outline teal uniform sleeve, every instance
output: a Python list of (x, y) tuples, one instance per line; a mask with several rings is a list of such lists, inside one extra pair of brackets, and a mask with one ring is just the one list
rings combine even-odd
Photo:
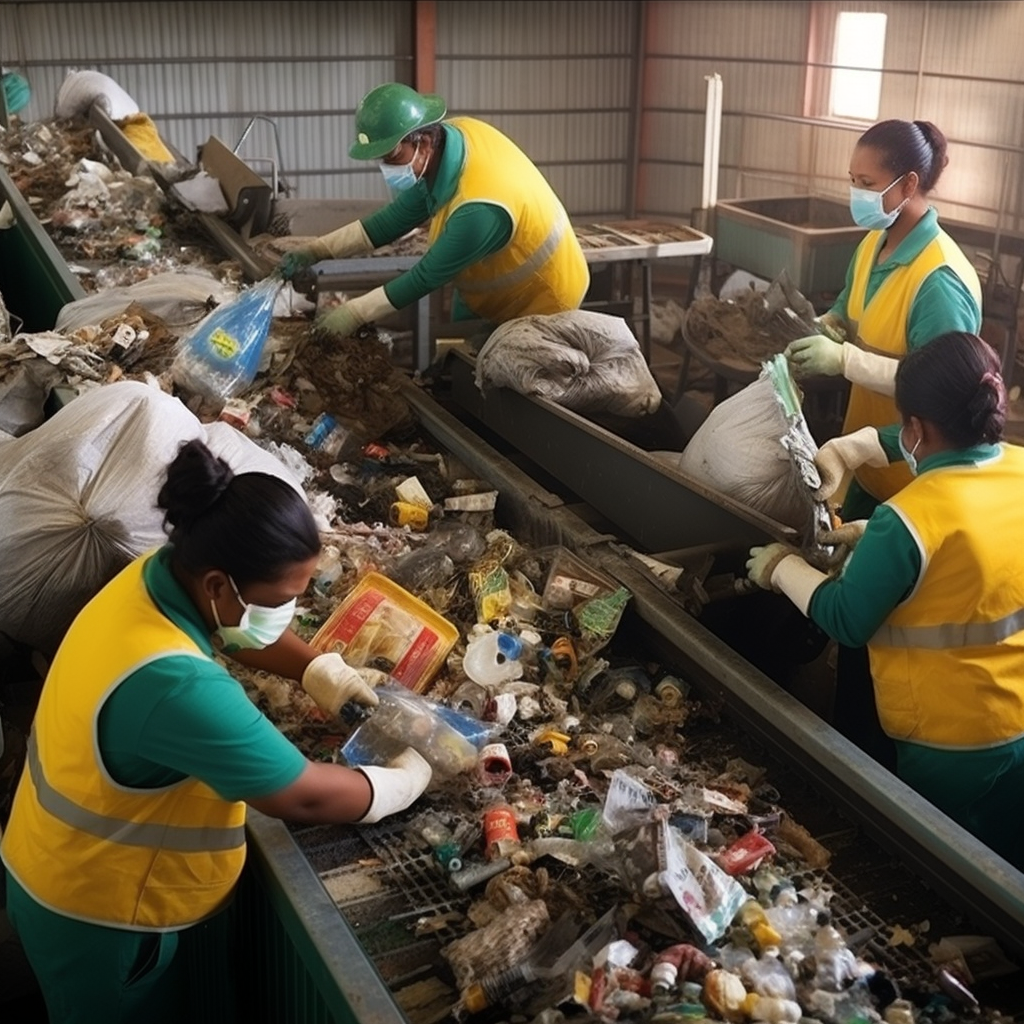
[(922, 284), (913, 302), (907, 327), (908, 348), (913, 350), (922, 346), (942, 334), (954, 331), (960, 331), (976, 334), (981, 327), (981, 314), (972, 294), (963, 282), (951, 268), (943, 266), (931, 273)]
[(921, 569), (920, 552), (909, 531), (896, 512), (886, 505), (879, 505), (872, 514), (864, 533), (839, 576), (821, 584), (813, 594), (808, 614), (821, 629), (846, 647), (861, 647), (868, 642), (898, 603), (904, 599), (917, 582)]
[(360, 221), (374, 248), (389, 244), (423, 224), (431, 218), (428, 208), (428, 196), (425, 188), (417, 187), (398, 194), (394, 200)]
[(187, 776), (198, 777), (227, 801), (262, 797), (293, 784), (307, 765), (304, 756), (262, 713), (249, 698), (241, 684), (213, 661), (178, 655), (162, 658), (133, 673), (117, 687), (100, 712), (99, 745), (105, 764), (115, 779), (123, 784), (146, 787), (168, 785)]
[(443, 230), (424, 255), (411, 269), (384, 285), (384, 290), (389, 302), (397, 309), (403, 308), (452, 281), (461, 271), (500, 249), (507, 244), (512, 234), (512, 221), (507, 211), (492, 203), (471, 202), (461, 205), (446, 222)]

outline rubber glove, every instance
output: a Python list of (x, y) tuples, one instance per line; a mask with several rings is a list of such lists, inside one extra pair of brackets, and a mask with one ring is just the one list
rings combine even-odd
[(372, 687), (355, 668), (348, 665), (338, 653), (320, 654), (309, 663), (303, 673), (301, 685), (321, 710), (336, 717), (345, 703), (352, 701), (368, 706), (375, 706), (380, 702)]
[(373, 793), (369, 810), (359, 819), (358, 824), (373, 824), (390, 815), (406, 809), (423, 793), (431, 781), (432, 771), (430, 764), (413, 748), (407, 748), (385, 767), (377, 766), (365, 766), (357, 768), (370, 782)]
[(379, 287), (364, 295), (350, 300), (317, 318), (314, 326), (317, 331), (330, 336), (334, 340), (341, 340), (350, 336), (365, 324), (396, 312), (387, 297), (383, 287)]
[(820, 584), (828, 579), (827, 575), (812, 567), (791, 546), (777, 542), (761, 547), (750, 548), (750, 558), (746, 564), (749, 578), (763, 589), (770, 589), (786, 595), (803, 614), (807, 615), (812, 596)]
[(279, 263), (277, 270), (284, 280), (292, 280), (297, 274), (318, 262), (329, 259), (338, 259), (372, 251), (373, 246), (360, 221), (355, 221), (340, 228), (333, 232), (317, 237), (307, 246), (286, 254)]
[(813, 492), (816, 499), (827, 500), (839, 489), (846, 474), (865, 464), (879, 469), (887, 466), (889, 460), (880, 442), (877, 430), (873, 427), (865, 427), (848, 434), (832, 439), (823, 444), (814, 457), (821, 479), (821, 486)]
[(769, 590), (775, 589), (772, 583), (772, 577), (775, 570), (781, 561), (788, 556), (797, 556), (798, 552), (792, 546), (778, 542), (762, 546), (755, 546), (750, 549), (750, 557), (746, 563), (748, 578), (762, 589)]
[(824, 334), (817, 334), (792, 341), (785, 349), (784, 354), (797, 376), (838, 376), (843, 374), (843, 354), (844, 344), (835, 342)]

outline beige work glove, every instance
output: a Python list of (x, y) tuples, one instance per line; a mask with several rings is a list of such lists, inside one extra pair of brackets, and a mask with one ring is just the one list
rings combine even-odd
[(835, 546), (844, 546), (849, 552), (853, 550), (865, 532), (868, 520), (860, 519), (844, 523), (835, 529), (819, 532), (818, 539), (821, 544)]
[(301, 685), (321, 710), (336, 717), (345, 703), (352, 701), (368, 706), (375, 706), (380, 702), (372, 687), (356, 669), (346, 664), (339, 653), (325, 653), (314, 658), (307, 666), (303, 673)]
[(329, 336), (334, 340), (342, 340), (352, 335), (363, 325), (374, 321), (383, 316), (396, 312), (387, 297), (383, 285), (366, 294), (350, 300), (326, 312), (316, 319), (314, 326), (316, 330)]
[(871, 391), (891, 397), (895, 394), (895, 376), (899, 361), (897, 358), (870, 352), (846, 341), (842, 346), (842, 374), (850, 382), (864, 387)]
[(390, 762), (388, 766), (364, 766), (357, 769), (369, 780), (372, 790), (372, 798), (369, 808), (357, 824), (373, 824), (390, 815), (406, 809), (423, 793), (431, 781), (432, 771), (430, 764), (415, 750), (409, 747)]
[(747, 562), (748, 577), (760, 587), (784, 594), (795, 604), (802, 614), (806, 615), (813, 593), (822, 582), (828, 579), (827, 575), (809, 565), (791, 546), (777, 542), (761, 547), (755, 547), (750, 550), (751, 557)]
[(863, 465), (882, 468), (890, 463), (880, 442), (878, 432), (874, 427), (865, 427), (825, 442), (817, 452), (815, 460), (821, 479), (821, 486), (813, 492), (816, 499), (827, 500), (839, 489), (846, 475)]
[(319, 259), (340, 259), (355, 255), (372, 252), (374, 247), (361, 222), (357, 220), (341, 227), (334, 231), (317, 237), (308, 248), (318, 255)]
[(762, 589), (769, 590), (775, 589), (772, 583), (772, 576), (779, 563), (786, 557), (799, 555), (796, 549), (786, 544), (776, 542), (763, 546), (754, 546), (750, 550), (746, 566), (749, 579)]

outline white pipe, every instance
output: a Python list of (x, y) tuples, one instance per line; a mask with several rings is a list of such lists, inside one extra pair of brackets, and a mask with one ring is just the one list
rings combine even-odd
[(716, 73), (705, 77), (707, 85), (702, 193), (702, 209), (711, 209), (717, 204), (720, 150), (722, 103), (722, 77)]

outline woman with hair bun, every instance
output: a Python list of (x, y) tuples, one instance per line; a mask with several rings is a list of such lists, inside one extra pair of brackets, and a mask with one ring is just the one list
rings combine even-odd
[(1024, 869), (1024, 693), (1024, 450), (1001, 442), (1006, 413), (1006, 391), (995, 351), (975, 335), (957, 332), (944, 334), (901, 360), (895, 379), (895, 397), (901, 420), (897, 439), (913, 478), (909, 485), (876, 509), (866, 523), (843, 528), (861, 535), (838, 578), (825, 577), (784, 544), (753, 548), (747, 566), (752, 581), (785, 594), (826, 633), (851, 646), (867, 645), (879, 717), (884, 731), (894, 740), (899, 776), (1017, 867)]
[(212, 657), (216, 650), (301, 681), (317, 702), (335, 714), (346, 700), (376, 703), (372, 689), (335, 654), (320, 655), (289, 629), (297, 599), (307, 587), (322, 545), (304, 496), (275, 476), (259, 473), (235, 474), (199, 441), (189, 441), (170, 465), (157, 502), (164, 511), (169, 544), (134, 561), (96, 595), (75, 619), (58, 650), (44, 684), (28, 745), (28, 754), (0, 851), (7, 870), (7, 912), (40, 983), (51, 1021), (168, 1022), (187, 1019), (182, 957), (176, 955), (180, 934), (227, 906), (244, 864), (246, 807), (296, 823), (371, 823), (413, 804), (431, 780), (431, 768), (410, 748), (387, 767), (350, 768), (308, 760), (253, 704), (240, 684)]

